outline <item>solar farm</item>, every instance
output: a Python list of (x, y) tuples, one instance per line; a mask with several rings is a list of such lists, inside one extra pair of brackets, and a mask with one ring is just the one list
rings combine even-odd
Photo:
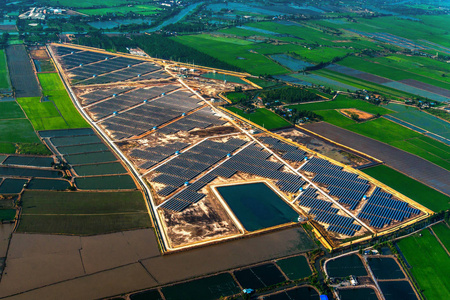
[[(161, 62), (123, 56), (89, 49), (52, 45), (49, 49), (71, 87), (79, 106), (91, 121), (130, 164), (135, 173), (149, 189), (149, 207), (160, 228), (167, 247), (172, 249), (271, 230), (280, 226), (293, 226), (308, 220), (333, 245), (338, 245), (345, 239), (379, 234), (400, 224), (426, 216), (429, 212), (418, 204), (346, 165), (326, 159), (318, 153), (268, 132), (249, 132), (250, 127), (235, 121), (162, 68)], [(100, 176), (124, 176), (116, 158), (94, 134), (79, 130), (77, 134), (44, 137), (49, 145), (60, 153), (78, 176), (74, 181), (80, 189), (93, 187)], [(299, 218), (276, 226), (270, 225), (247, 230), (235, 215), (241, 215), (214, 191), (219, 186), (230, 186), (251, 182), (263, 182), (279, 196)], [(118, 182), (128, 188), (127, 180), (111, 181)], [(246, 210), (257, 210), (257, 205), (249, 205)], [(160, 77), (149, 75), (158, 73)]]

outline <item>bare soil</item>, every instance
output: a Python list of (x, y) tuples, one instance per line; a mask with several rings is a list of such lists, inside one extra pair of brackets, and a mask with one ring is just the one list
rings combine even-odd
[(358, 110), (358, 109), (351, 108), (349, 109), (342, 109), (341, 108), (340, 113), (349, 118), (352, 119), (352, 115), (357, 115), (360, 122), (361, 121), (366, 121), (371, 119), (375, 117), (374, 115), (363, 111)]

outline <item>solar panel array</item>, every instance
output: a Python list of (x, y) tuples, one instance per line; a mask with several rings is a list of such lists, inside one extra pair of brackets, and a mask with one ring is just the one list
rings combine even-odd
[[(207, 140), (190, 149), (157, 169), (156, 171), (162, 174), (151, 180), (166, 184), (164, 188), (158, 192), (159, 195), (166, 196), (177, 190), (177, 188), (188, 182), (209, 168), (215, 163), (227, 156), (227, 153), (233, 152), (246, 142), (238, 139), (230, 139), (228, 142), (222, 143)], [(182, 211), (187, 208), (190, 204), (198, 202), (206, 195), (196, 192), (219, 176), (216, 171), (222, 167), (218, 168), (200, 178), (195, 182), (176, 194), (160, 206), (167, 210), (178, 212)], [(213, 163), (209, 163), (212, 156), (214, 158)]]
[(132, 89), (131, 87), (117, 87), (119, 88), (104, 89), (98, 90), (81, 95), (82, 104), (84, 105), (88, 105), (98, 101), (103, 100), (107, 98), (112, 97), (128, 91)]
[(71, 54), (82, 51), (82, 50), (77, 49), (73, 48), (61, 47), (55, 47), (56, 54), (59, 56), (61, 56)]
[(177, 143), (168, 144), (164, 146), (160, 146), (148, 147), (144, 149), (134, 149), (130, 152), (130, 156), (141, 159), (146, 161), (140, 165), (140, 168), (147, 169), (149, 168), (179, 151), (188, 146), (190, 144), (179, 142), (175, 142)]
[(170, 134), (175, 133), (181, 131), (189, 131), (193, 129), (198, 128), (204, 129), (212, 125), (216, 125), (217, 126), (222, 125), (226, 123), (226, 121), (220, 120), (219, 116), (215, 116), (213, 112), (207, 107), (205, 107), (174, 122), (160, 129), (159, 128), (159, 132), (165, 134)]
[(411, 216), (420, 214), (420, 210), (414, 208), (409, 206), (408, 203), (398, 200), (392, 198), (392, 194), (382, 192), (380, 188), (377, 187), (367, 201), (358, 215), (359, 218), (365, 219), (370, 221), (370, 226), (377, 228), (381, 228), (385, 225), (390, 225), (393, 221), (397, 221), (401, 222), (406, 219), (410, 218)]
[(350, 173), (342, 170), (343, 168), (335, 165), (326, 160), (314, 157), (301, 167), (302, 171), (312, 172), (318, 174), (311, 180), (313, 181), (327, 186), (330, 195), (338, 197), (340, 203), (348, 205), (351, 210), (356, 209), (358, 205), (370, 187), (369, 182), (366, 180), (358, 178), (357, 174)]
[(104, 84), (121, 81), (127, 81), (135, 79), (141, 79), (142, 76), (145, 76), (150, 73), (161, 69), (160, 67), (148, 62), (144, 62), (139, 64), (117, 70), (110, 73), (105, 73), (100, 75), (92, 74), (90, 78), (87, 79), (80, 82), (84, 85), (100, 84)]
[(307, 153), (302, 150), (301, 150), (294, 146), (286, 143), (277, 139), (270, 137), (262, 137), (260, 138), (259, 138), (263, 143), (269, 145), (270, 148), (280, 151), (285, 152), (282, 157), (282, 158), (287, 160), (300, 162), (304, 160), (307, 156), (306, 155)]
[(96, 62), (102, 61), (106, 59), (114, 59), (112, 55), (110, 55), (99, 53), (87, 51), (82, 51), (78, 52), (74, 52), (73, 54), (69, 53), (66, 55), (59, 58), (61, 65), (67, 69), (71, 69), (80, 66), (80, 64), (85, 65)]
[(128, 109), (133, 106), (144, 103), (145, 100), (149, 100), (157, 97), (163, 94), (174, 90), (178, 88), (178, 86), (170, 85), (165, 86), (160, 86), (149, 88), (141, 88), (135, 89), (129, 92), (120, 94), (112, 97), (110, 99), (97, 103), (90, 107), (89, 106), (89, 111), (94, 114), (94, 119), (98, 120), (114, 113), (115, 112), (119, 112), (123, 110)]
[(101, 61), (86, 65), (84, 64), (70, 70), (73, 75), (72, 80), (81, 81), (90, 78), (94, 75), (98, 76), (102, 74), (109, 73), (121, 69), (130, 67), (137, 64), (141, 63), (141, 61), (133, 59), (122, 57), (114, 57), (110, 59), (105, 59)]
[(185, 113), (197, 108), (202, 105), (199, 99), (190, 97), (191, 94), (180, 91), (175, 92), (156, 99), (142, 105), (137, 106), (103, 121), (101, 123), (105, 128), (111, 132), (115, 139), (120, 139), (141, 134), (177, 118), (181, 117), (183, 113)]

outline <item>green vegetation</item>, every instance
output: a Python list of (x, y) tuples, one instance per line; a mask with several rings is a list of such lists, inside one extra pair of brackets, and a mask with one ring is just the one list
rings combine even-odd
[[(129, 0), (109, 0), (106, 2), (103, 0), (85, 0), (77, 2), (74, 2), (70, 0), (42, 0), (41, 3), (46, 3), (53, 6), (58, 6), (67, 7), (80, 8), (99, 7), (103, 7), (107, 6), (109, 7), (125, 5), (129, 4)], [(147, 1), (141, 0), (134, 0), (133, 2), (139, 3), (143, 3)]]
[(144, 15), (144, 16), (156, 14), (162, 8), (152, 5), (147, 5), (141, 4), (143, 5), (132, 5), (120, 6), (101, 8), (81, 9), (77, 10), (78, 12), (92, 16), (95, 15), (107, 15), (111, 14), (116, 15), (125, 15), (131, 12), (137, 14)]
[(426, 299), (431, 300), (445, 299), (450, 293), (450, 277), (447, 275), (450, 274), (450, 261), (447, 254), (434, 236), (427, 229), (399, 241), (398, 245), (408, 263), (412, 267), (410, 271), (416, 280)]
[(362, 100), (351, 99), (340, 94), (334, 101), (294, 105), (288, 107), (299, 109), (313, 111), (323, 117), (325, 121), (335, 125), (368, 137), (375, 139), (416, 155), (432, 162), (446, 169), (450, 170), (450, 147), (431, 138), (424, 136), (421, 134), (383, 118), (379, 118), (362, 123), (358, 123), (342, 115), (333, 109), (354, 108), (370, 113), (383, 115), (393, 112), (387, 109)]
[(0, 90), (3, 89), (9, 89), (10, 87), (9, 77), (8, 72), (6, 57), (4, 50), (1, 50), (0, 48)]
[(446, 223), (442, 222), (433, 226), (432, 228), (434, 232), (445, 247), (449, 252), (450, 250), (450, 229)]
[(147, 212), (144, 200), (140, 192), (103, 192), (90, 193), (86, 192), (61, 192), (27, 191), (23, 194), (22, 201), (22, 212), (20, 225), (18, 229), (19, 232), (50, 233), (85, 235), (101, 234), (111, 232), (150, 227), (150, 219)]
[(267, 109), (263, 108), (257, 108), (254, 112), (250, 113), (246, 113), (240, 109), (235, 107), (229, 107), (227, 109), (249, 120), (250, 121), (255, 123), (269, 130), (290, 126), (293, 125), (287, 121), (273, 112)]
[(288, 86), (275, 89), (271, 89), (263, 90), (258, 94), (262, 99), (264, 103), (269, 102), (277, 101), (278, 100), (283, 103), (309, 102), (312, 101), (317, 100), (318, 96), (314, 93), (307, 89), (297, 87)]
[[(209, 52), (203, 52), (207, 48), (197, 47), (195, 43), (191, 44), (187, 43), (183, 43), (183, 39), (173, 39), (157, 34), (138, 36), (133, 38), (133, 41), (137, 43), (148, 55), (155, 57), (174, 60), (183, 62), (199, 64), (205, 66), (236, 71), (240, 71), (241, 68), (216, 57)], [(212, 40), (204, 39), (207, 43), (212, 45), (223, 44)], [(232, 44), (228, 44), (228, 47), (232, 48), (237, 45)], [(225, 53), (227, 49), (220, 49), (220, 53)], [(182, 36), (186, 38), (191, 36)]]
[[(214, 40), (211, 39), (202, 35), (185, 35), (174, 38), (174, 40), (186, 46), (191, 47), (229, 65), (233, 65), (235, 69), (241, 69), (251, 74), (256, 75), (270, 74), (274, 75), (288, 73), (288, 70), (258, 52), (261, 49), (272, 46), (264, 43), (258, 44), (242, 45), (238, 45), (231, 43)], [(197, 59), (195, 61), (197, 64)]]
[(331, 110), (349, 108), (354, 108), (373, 114), (378, 114), (382, 115), (387, 114), (393, 112), (381, 106), (378, 106), (363, 100), (355, 99), (350, 98), (344, 95), (338, 95), (334, 101), (328, 101), (313, 103), (301, 104), (290, 106), (288, 108), (294, 108), (304, 110), (316, 111)]
[(384, 165), (378, 166), (362, 170), (363, 172), (385, 184), (408, 197), (430, 209), (436, 212), (450, 208), (450, 197), (443, 194), (399, 172)]
[(19, 98), (17, 100), (24, 110), (36, 130), (45, 130), (89, 127), (88, 123), (80, 115), (73, 104), (58, 74), (59, 73), (39, 73), (38, 77), (43, 90), (43, 94), (49, 99), (43, 103), (39, 97)]

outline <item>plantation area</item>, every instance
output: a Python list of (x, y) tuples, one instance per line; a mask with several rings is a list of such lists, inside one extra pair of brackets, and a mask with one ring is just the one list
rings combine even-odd
[(111, 14), (120, 15), (124, 15), (131, 12), (136, 13), (142, 15), (152, 15), (158, 12), (160, 9), (159, 7), (152, 5), (141, 4), (143, 5), (132, 5), (128, 6), (128, 5), (112, 7), (102, 8), (97, 8), (81, 9), (77, 10), (78, 12), (92, 16), (95, 15), (106, 15)]
[(448, 275), (450, 272), (450, 261), (446, 252), (429, 230), (426, 229), (409, 237), (402, 239), (397, 243), (408, 264), (412, 267), (410, 271), (416, 280), (426, 299), (431, 300), (445, 299), (450, 293), (450, 278)]
[(450, 197), (443, 194), (395, 170), (384, 165), (378, 166), (362, 170), (363, 172), (385, 184), (415, 201), (436, 212), (450, 208)]
[(17, 232), (87, 235), (102, 234), (111, 232), (150, 227), (151, 225), (142, 194), (138, 191), (134, 192), (97, 192), (93, 193), (85, 192), (62, 192), (26, 191), (22, 198), (22, 211), (20, 225)]
[(324, 117), (324, 121), (343, 128), (388, 144), (428, 160), (450, 171), (450, 147), (429, 137), (402, 126), (384, 118), (379, 118), (365, 122), (359, 123), (351, 119), (346, 117), (336, 110), (344, 108), (356, 108), (365, 112), (382, 115), (394, 112), (386, 108), (374, 105), (365, 101), (353, 99), (340, 95), (333, 101), (295, 105), (289, 107), (299, 109), (310, 110)]
[[(6, 102), (0, 102), (0, 153), (14, 153), (16, 152), (24, 154), (29, 154), (33, 153), (40, 154), (51, 154), (46, 147), (42, 145), (33, 128), (30, 122), (23, 113), (16, 101), (8, 101)], [(31, 150), (28, 146), (27, 145), (31, 146)], [(37, 147), (38, 149), (32, 149)], [(34, 152), (38, 150), (38, 153)]]
[(44, 94), (49, 100), (42, 102), (39, 97), (18, 98), (17, 100), (24, 110), (36, 130), (45, 130), (89, 127), (88, 123), (80, 115), (73, 104), (58, 74), (59, 73), (40, 73), (38, 76)]
[(0, 90), (3, 89), (8, 89), (10, 88), (10, 84), (9, 80), (7, 64), (6, 56), (4, 50), (0, 50)]
[(255, 123), (269, 130), (290, 126), (293, 125), (287, 121), (273, 112), (267, 109), (263, 108), (257, 108), (254, 112), (250, 113), (246, 113), (240, 109), (235, 107), (229, 107), (227, 109), (249, 120), (250, 121)]

